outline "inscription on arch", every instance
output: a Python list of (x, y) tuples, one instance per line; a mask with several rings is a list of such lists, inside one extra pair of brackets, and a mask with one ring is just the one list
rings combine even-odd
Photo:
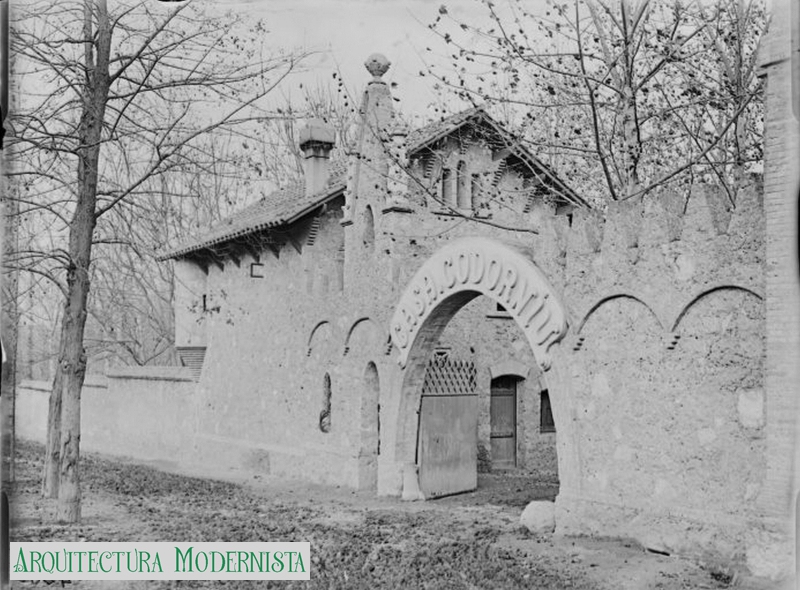
[(403, 294), (393, 316), (390, 327), (392, 339), (400, 354), (400, 366), (405, 367), (412, 346), (426, 320), (441, 302), (458, 292), (477, 292), (487, 296), (502, 304), (526, 334), (539, 364), (545, 369), (550, 365), (548, 349), (566, 335), (567, 327), (566, 315), (559, 300), (541, 272), (527, 256), (512, 246), (486, 238), (463, 238), (446, 245), (425, 262), (412, 279)]

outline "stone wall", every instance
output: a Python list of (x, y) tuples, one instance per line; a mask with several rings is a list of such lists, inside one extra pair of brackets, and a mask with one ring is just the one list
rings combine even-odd
[(744, 560), (746, 533), (760, 522), (759, 498), (767, 469), (764, 374), (765, 330), (763, 213), (759, 185), (740, 192), (734, 209), (714, 188), (694, 187), (684, 215), (672, 202), (676, 195), (654, 195), (644, 204), (611, 206), (604, 221), (577, 214), (564, 242), (563, 296), (573, 315), (573, 328), (561, 348), (562, 361), (569, 364), (572, 398), (567, 419), (575, 422), (574, 432), (579, 474), (578, 490), (568, 489), (559, 499), (558, 527), (563, 531), (632, 536), (651, 548), (674, 553), (710, 552), (725, 560)]
[[(769, 410), (773, 392), (764, 377), (768, 308), (765, 304), (765, 225), (760, 178), (739, 192), (734, 202), (714, 187), (697, 185), (689, 193), (653, 192), (644, 199), (610, 203), (604, 212), (581, 210), (558, 216), (551, 201), (521, 193), (521, 178), (478, 145), (467, 145), (462, 156), (474, 172), (497, 180), (468, 212), (423, 205), (411, 186), (397, 181), (392, 163), (375, 134), (362, 134), (343, 201), (329, 202), (313, 239), (210, 265), (203, 274), (184, 268), (176, 290), (179, 344), (207, 346), (198, 386), (188, 381), (145, 383), (129, 378), (110, 379), (106, 394), (86, 392), (86, 448), (116, 452), (112, 424), (141, 458), (176, 457), (212, 468), (235, 468), (413, 497), (418, 392), (408, 381), (438, 345), (477, 365), (480, 402), (479, 444), (488, 447), (488, 392), (492, 376), (515, 374), (526, 379), (518, 404), (519, 466), (544, 475), (557, 470), (561, 486), (556, 506), (558, 532), (635, 537), (650, 548), (737, 562), (767, 546), (758, 537), (777, 534), (766, 519), (774, 490), (788, 495), (771, 465), (787, 464), (785, 424)], [(495, 317), (497, 301), (472, 295), (440, 302), (430, 316), (442, 335), (401, 368), (398, 350), (389, 338), (392, 316), (411, 279), (425, 262), (455, 239), (486, 238), (509, 254), (521, 252), (549, 282), (550, 292), (569, 317), (566, 337), (552, 348), (552, 369), (541, 371), (529, 337), (514, 321)], [(374, 80), (365, 93), (366, 116), (390, 124), (391, 98), (385, 83)], [(538, 432), (538, 391), (549, 389), (557, 434)], [(132, 414), (145, 425), (123, 421)], [(777, 393), (778, 408), (788, 393)], [(129, 395), (108, 395), (127, 388)]]
[[(527, 247), (569, 311), (571, 328), (565, 340), (557, 346), (555, 367), (543, 375), (550, 391), (557, 428), (558, 462), (562, 486), (558, 501), (558, 527), (561, 532), (632, 536), (655, 550), (683, 553), (706, 553), (722, 560), (744, 560), (749, 533), (763, 526), (763, 514), (757, 503), (767, 473), (764, 372), (765, 331), (764, 276), (765, 249), (762, 189), (757, 178), (732, 204), (714, 187), (694, 186), (690, 197), (669, 193), (649, 195), (646, 202), (611, 204), (606, 214), (575, 212), (571, 219), (540, 209), (536, 215), (494, 216), (504, 224), (534, 229), (539, 233), (521, 236), (473, 223), (450, 231), (448, 238), (481, 234)], [(398, 283), (406, 283), (423, 261), (447, 241), (441, 238), (442, 217), (407, 216), (394, 222), (390, 250), (393, 260), (419, 260), (400, 269)], [(470, 304), (455, 314), (442, 339), (480, 349), (491, 357), (491, 348), (480, 345), (497, 337), (470, 313)], [(402, 376), (395, 373), (394, 384), (382, 393), (390, 424), (402, 420)], [(522, 351), (500, 338), (497, 348), (508, 357)], [(417, 234), (426, 226), (431, 237), (401, 240), (398, 236)], [(401, 432), (387, 433), (390, 454)], [(398, 490), (399, 475), (386, 491)], [(520, 361), (531, 363), (528, 348)], [(470, 328), (459, 333), (455, 326), (463, 324)]]
[[(496, 236), (506, 235), (505, 230), (461, 223), (457, 217), (438, 208), (386, 212), (391, 203), (387, 190), (386, 166), (380, 166), (382, 147), (366, 142), (351, 169), (348, 197), (351, 205), (343, 211), (341, 202), (331, 202), (320, 221), (315, 241), (296, 248), (286, 244), (276, 252), (264, 251), (257, 260), (250, 255), (208, 267), (204, 288), (207, 299), (215, 302), (214, 310), (204, 312), (187, 288), (198, 281), (182, 281), (176, 285), (177, 313), (194, 327), (202, 325), (208, 347), (198, 390), (198, 431), (192, 455), (224, 465), (233, 465), (268, 473), (363, 488), (375, 479), (364, 470), (383, 469), (385, 474), (377, 484), (383, 493), (395, 493), (399, 475), (389, 456), (398, 411), (390, 393), (398, 370), (388, 339), (387, 325), (400, 293), (419, 265), (451, 237), (489, 230)], [(556, 476), (554, 435), (538, 433), (539, 376), (533, 356), (513, 321), (493, 317), (494, 302), (478, 302), (454, 321), (441, 341), (457, 356), (476, 362), (481, 398), (481, 445), (489, 447), (489, 390), (491, 369), (512, 359), (525, 367), (529, 386), (519, 391), (519, 455), (521, 468), (542, 471), (551, 479)], [(481, 215), (502, 224), (531, 224), (526, 199), (513, 198), (522, 183), (517, 173), (507, 170), (496, 176), (499, 198), (479, 200)], [(460, 157), (491, 177), (499, 166), (485, 147), (474, 142)], [(325, 406), (325, 374), (330, 378), (331, 397), (330, 430), (322, 433), (318, 422)], [(364, 373), (371, 364), (377, 372), (381, 395), (373, 395)], [(553, 215), (553, 207), (539, 203), (538, 214)], [(377, 457), (378, 421), (381, 426), (381, 456)]]
[[(557, 502), (557, 528), (563, 532), (634, 536), (653, 549), (683, 553), (709, 552), (721, 559), (739, 560), (748, 550), (744, 533), (762, 525), (764, 515), (758, 503), (767, 470), (764, 364), (765, 336), (764, 215), (758, 178), (732, 202), (715, 187), (696, 185), (689, 195), (655, 191), (643, 201), (611, 203), (606, 212), (581, 211), (559, 216), (546, 200), (520, 198), (519, 181), (509, 170), (499, 174), (495, 197), (486, 199), (473, 219), (436, 207), (415, 206), (414, 190), (386, 182), (389, 163), (381, 145), (367, 137), (352, 165), (344, 209), (328, 206), (314, 243), (262, 253), (260, 261), (248, 258), (208, 268), (207, 291), (221, 306), (204, 317), (208, 349), (197, 395), (197, 432), (191, 456), (224, 465), (342, 485), (374, 487), (382, 494), (401, 494), (409, 472), (403, 449), (414, 445), (415, 432), (404, 427), (416, 408), (404, 386), (406, 369), (401, 369), (389, 338), (389, 321), (410, 279), (427, 259), (453, 239), (481, 236), (523, 248), (546, 277), (569, 315), (570, 332), (555, 349), (553, 368), (540, 376), (529, 345), (513, 322), (487, 317), (494, 302), (478, 299), (449, 315), (440, 343), (459, 358), (474, 359), (478, 367), (481, 408), (480, 444), (487, 446), (487, 395), (492, 367), (511, 361), (530, 368), (526, 383), (547, 383), (558, 434), (537, 434), (537, 398), (529, 387), (521, 398), (519, 428), (523, 468), (541, 469), (557, 461), (561, 489)], [(465, 159), (474, 170), (498, 171), (491, 152), (467, 146)], [(387, 92), (373, 81), (365, 98), (383, 104)], [(321, 414), (327, 414), (327, 383), (330, 387), (330, 427), (321, 428)], [(256, 262), (264, 278), (253, 278), (250, 268)]]
[[(81, 398), (81, 449), (90, 452), (98, 452), (149, 461), (176, 462), (186, 453), (195, 432), (193, 394), (196, 384), (185, 369), (160, 367), (137, 368), (116, 369), (107, 376), (87, 375)], [(51, 382), (25, 380), (18, 386), (16, 402), (16, 433), (19, 437), (44, 443), (46, 439), (48, 404)]]
[[(207, 291), (219, 307), (195, 318), (206, 326), (207, 350), (198, 389), (197, 437), (192, 455), (214, 463), (248, 468), (258, 472), (304, 477), (310, 480), (356, 486), (358, 479), (358, 442), (360, 434), (360, 389), (344, 380), (347, 375), (360, 382), (367, 363), (351, 367), (346, 364), (343, 332), (351, 330), (350, 348), (356, 352), (363, 344), (375, 348), (369, 341), (373, 328), (358, 315), (342, 288), (340, 250), (343, 238), (341, 203), (333, 204), (321, 219), (316, 239), (297, 248), (287, 245), (275, 253), (263, 251), (258, 259), (244, 254), (238, 266), (228, 260), (223, 267), (213, 266), (208, 269)], [(325, 374), (329, 377), (331, 396), (331, 431), (320, 431), (320, 414), (324, 405)]]
[[(768, 518), (768, 525), (752, 530), (747, 562), (753, 571), (774, 577), (796, 571), (797, 495), (800, 488), (800, 447), (798, 443), (798, 417), (797, 390), (800, 379), (800, 365), (797, 361), (800, 348), (800, 292), (798, 247), (800, 188), (800, 13), (797, 2), (781, 0), (772, 3), (770, 29), (760, 53), (760, 71), (765, 91), (765, 205), (767, 242), (766, 251), (767, 261), (766, 284), (767, 310), (766, 389), (768, 396), (766, 411), (767, 468), (758, 503)], [(796, 581), (788, 580), (786, 587), (795, 587)]]
[[(342, 241), (341, 210), (331, 206), (321, 221), (316, 243), (268, 254), (208, 268), (206, 293), (214, 294), (220, 308), (202, 314), (208, 349), (200, 382), (134, 374), (109, 376), (107, 387), (89, 386), (84, 394), (84, 448), (148, 459), (180, 459), (212, 467), (231, 467), (400, 494), (404, 469), (397, 456), (403, 375), (388, 337), (388, 323), (403, 289), (419, 266), (451, 238), (478, 235), (517, 242), (529, 249), (570, 313), (570, 332), (556, 348), (554, 368), (542, 375), (521, 331), (513, 321), (497, 318), (493, 300), (478, 298), (455, 314), (439, 342), (455, 356), (476, 361), (482, 398), (480, 442), (487, 447), (488, 386), (494, 370), (510, 363), (529, 369), (519, 411), (520, 467), (547, 473), (557, 459), (562, 488), (557, 500), (559, 531), (634, 536), (652, 548), (679, 553), (707, 552), (733, 560), (745, 554), (744, 532), (760, 525), (759, 498), (767, 469), (764, 376), (764, 229), (759, 185), (741, 193), (734, 210), (712, 188), (695, 187), (684, 215), (674, 194), (654, 195), (644, 204), (611, 206), (605, 217), (577, 212), (569, 219), (540, 208), (535, 214), (498, 208), (494, 221), (539, 232), (522, 234), (475, 223), (459, 223), (437, 212), (380, 213), (374, 247), (345, 252), (352, 272), (342, 274), (338, 252)], [(38, 416), (38, 422), (20, 419), (20, 434), (43, 439), (47, 393), (25, 383), (20, 396), (20, 416)], [(539, 381), (549, 388), (558, 434), (537, 433)], [(320, 429), (320, 415), (325, 407), (326, 373), (331, 391), (329, 432)], [(259, 264), (263, 279), (252, 276), (250, 265)], [(357, 221), (344, 232), (361, 230)]]

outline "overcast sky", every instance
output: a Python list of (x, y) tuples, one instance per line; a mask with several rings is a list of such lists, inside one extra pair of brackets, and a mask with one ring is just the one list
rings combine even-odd
[[(384, 79), (397, 84), (393, 92), (407, 114), (423, 114), (426, 105), (436, 99), (431, 80), (417, 76), (431, 56), (425, 49), (430, 46), (440, 53), (444, 46), (427, 27), (436, 17), (443, 0), (222, 0), (231, 8), (265, 19), (273, 46), (287, 48), (302, 47), (323, 52), (308, 62), (310, 71), (294, 78), (284, 89), (296, 98), (300, 98), (299, 84), (320, 81), (333, 84), (332, 74), (339, 69), (348, 87), (359, 93), (370, 78), (363, 65), (367, 57), (374, 52), (384, 53), (392, 64)], [(472, 21), (485, 16), (478, 0), (452, 0), (446, 4), (452, 15)]]

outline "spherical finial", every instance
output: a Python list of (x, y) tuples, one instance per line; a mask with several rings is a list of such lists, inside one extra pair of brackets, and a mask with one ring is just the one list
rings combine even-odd
[(369, 73), (372, 75), (375, 81), (380, 81), (380, 78), (388, 71), (390, 64), (389, 60), (382, 54), (378, 53), (374, 53), (368, 57), (364, 64)]

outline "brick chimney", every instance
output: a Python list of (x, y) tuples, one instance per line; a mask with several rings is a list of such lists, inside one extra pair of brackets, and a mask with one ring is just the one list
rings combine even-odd
[(307, 196), (315, 194), (321, 190), (328, 182), (329, 172), (330, 153), (334, 145), (335, 132), (332, 126), (319, 119), (312, 119), (299, 132), (299, 146), (303, 153), (304, 161), (305, 191)]

